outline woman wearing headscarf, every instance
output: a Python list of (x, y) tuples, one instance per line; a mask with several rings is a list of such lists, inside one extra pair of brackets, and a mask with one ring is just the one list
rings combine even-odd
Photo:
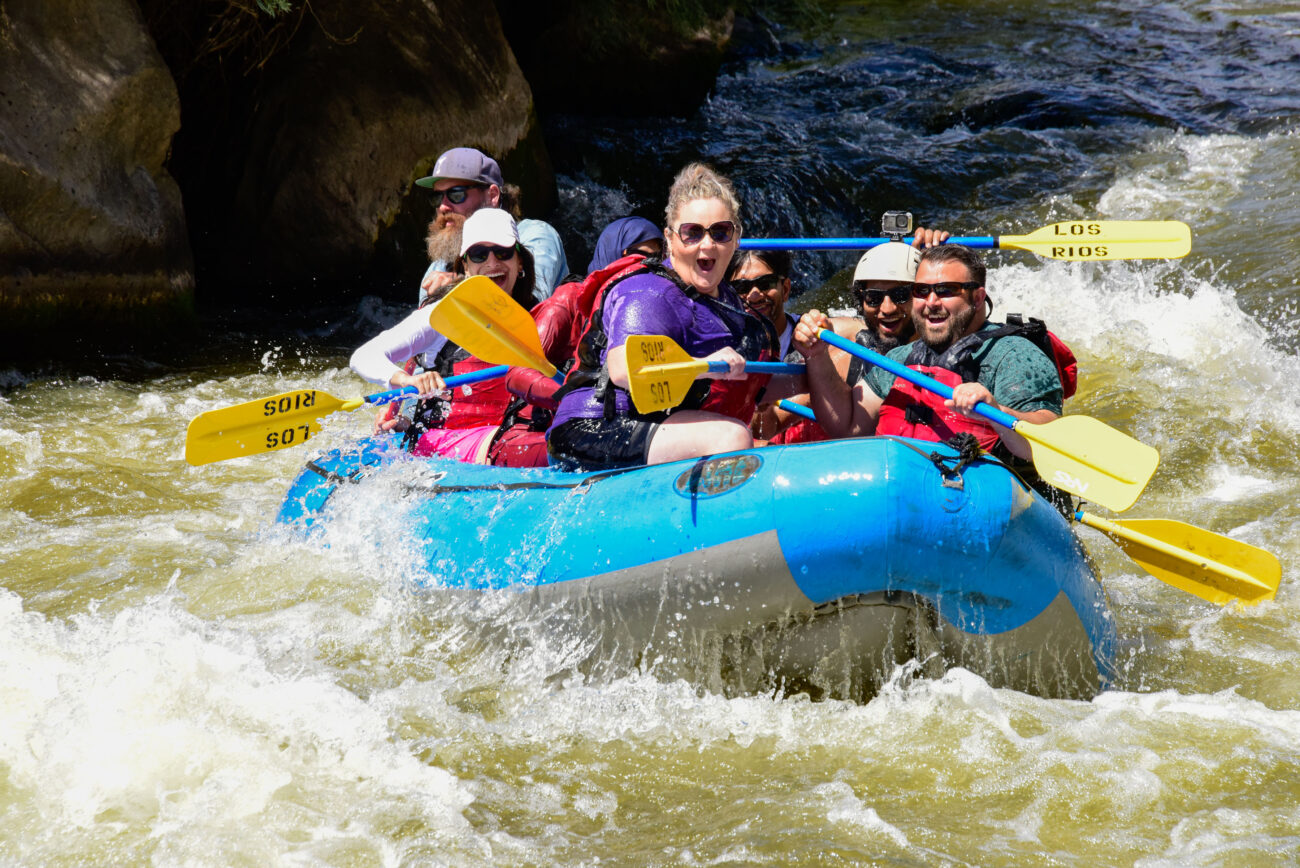
[[(552, 295), (538, 304), (531, 312), (537, 324), (540, 340), (549, 359), (560, 358), (566, 363), (555, 363), (558, 368), (567, 371), (569, 361), (574, 357), (580, 337), (589, 325), (594, 303), (601, 287), (612, 277), (627, 267), (647, 257), (659, 258), (662, 254), (663, 242), (661, 231), (650, 221), (640, 217), (624, 217), (613, 221), (602, 230), (585, 278), (571, 280), (557, 287)], [(545, 383), (538, 382), (542, 389), (548, 388)], [(515, 379), (527, 376), (521, 373)]]

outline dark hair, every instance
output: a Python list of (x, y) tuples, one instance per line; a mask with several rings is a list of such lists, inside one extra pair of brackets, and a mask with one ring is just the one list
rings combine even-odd
[(522, 196), (520, 187), (506, 182), (500, 189), (500, 194), (497, 207), (508, 212), (516, 221), (523, 220), (522, 207)]
[(971, 280), (977, 281), (981, 286), (985, 284), (986, 276), (986, 266), (982, 257), (974, 251), (964, 246), (956, 244), (942, 244), (922, 250), (918, 265), (918, 270), (920, 265), (929, 262), (937, 265), (947, 262), (955, 261), (964, 265), (970, 275)]
[(792, 257), (790, 252), (786, 250), (760, 250), (738, 249), (731, 259), (726, 272), (725, 279), (729, 282), (735, 274), (752, 260), (757, 260), (767, 266), (772, 272), (780, 277), (789, 277), (792, 266)]
[[(520, 260), (520, 271), (515, 283), (511, 294), (514, 299), (526, 308), (531, 309), (537, 300), (533, 297), (535, 268), (534, 258), (530, 250), (521, 243), (515, 243), (516, 255)], [(466, 275), (464, 255), (460, 255), (452, 264), (452, 271), (458, 275)]]
[(439, 301), (449, 293), (453, 289), (465, 280), (465, 276), (461, 274), (441, 286), (430, 291), (419, 303), (418, 308), (423, 308)]

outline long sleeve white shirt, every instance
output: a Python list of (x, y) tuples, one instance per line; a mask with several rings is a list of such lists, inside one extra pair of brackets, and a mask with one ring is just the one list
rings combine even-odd
[(388, 385), (394, 373), (401, 372), (404, 361), (423, 353), (437, 354), (447, 342), (447, 338), (432, 328), (429, 322), (429, 310), (417, 308), (402, 321), (366, 342), (353, 353), (350, 359), (350, 366), (354, 372), (369, 382)]

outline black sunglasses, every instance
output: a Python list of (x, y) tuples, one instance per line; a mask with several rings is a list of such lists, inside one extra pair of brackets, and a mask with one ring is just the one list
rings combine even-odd
[(440, 206), (444, 198), (450, 203), (454, 205), (462, 204), (466, 200), (469, 189), (480, 189), (485, 185), (458, 185), (442, 190), (434, 190), (433, 195), (435, 207)]
[(516, 251), (515, 247), (502, 247), (491, 245), (475, 245), (467, 250), (465, 255), (468, 260), (474, 263), (484, 263), (488, 257), (489, 253), (495, 256), (498, 261), (505, 262), (514, 258)]
[(761, 292), (767, 292), (776, 288), (781, 280), (781, 276), (774, 273), (770, 273), (753, 279), (735, 279), (729, 282), (734, 291), (741, 296), (748, 295), (755, 287)]
[(706, 232), (715, 243), (722, 244), (730, 242), (735, 230), (735, 224), (731, 221), (721, 221), (706, 227), (698, 223), (681, 223), (676, 231), (677, 236), (685, 245), (690, 246), (696, 245), (702, 241)]
[(953, 281), (949, 282), (929, 283), (913, 283), (911, 289), (912, 296), (916, 299), (925, 299), (932, 293), (941, 299), (952, 297), (964, 290), (972, 290), (981, 286), (981, 282), (975, 281), (958, 282)]
[(910, 301), (912, 297), (912, 290), (910, 284), (887, 289), (869, 289), (860, 283), (854, 283), (853, 292), (861, 304), (867, 307), (876, 308), (882, 304), (885, 297), (889, 298), (894, 305), (900, 306)]

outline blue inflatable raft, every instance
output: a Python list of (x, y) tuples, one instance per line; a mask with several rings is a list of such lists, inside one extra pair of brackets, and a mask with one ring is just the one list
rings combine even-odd
[(1091, 697), (1113, 678), (1117, 638), (1103, 591), (1067, 520), (1006, 467), (989, 458), (959, 468), (954, 451), (935, 443), (883, 437), (764, 448), (663, 465), (585, 474), (499, 468), (409, 458), (388, 438), (366, 440), (356, 450), (331, 452), (310, 460), (286, 496), (277, 520), (327, 532), (336, 491), (376, 475), (399, 480), (400, 519), (417, 551), (414, 581), (432, 594), (516, 593), (522, 601), (599, 632), (599, 655), (631, 654), (631, 665), (701, 647), (688, 637), (725, 636), (731, 655), (762, 674), (740, 680), (750, 686), (854, 697), (870, 695), (897, 666), (911, 660), (928, 676), (954, 665), (969, 668), (993, 684), (1053, 697)]

